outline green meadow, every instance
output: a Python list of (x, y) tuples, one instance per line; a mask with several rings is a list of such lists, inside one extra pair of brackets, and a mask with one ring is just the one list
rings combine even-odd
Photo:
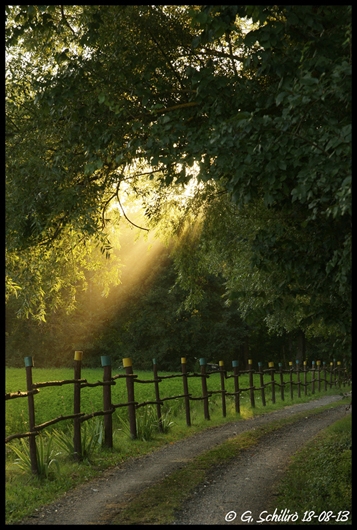
[[(73, 404), (74, 384), (64, 384), (60, 386), (42, 387), (34, 397), (35, 409), (35, 424), (39, 425), (62, 415), (69, 415), (73, 413)], [(26, 398), (16, 398), (6, 401), (6, 436), (28, 431), (28, 406)], [(81, 411), (87, 414), (103, 410), (103, 387), (98, 386), (81, 388)], [(159, 384), (160, 399), (182, 395), (184, 391), (182, 378), (179, 373), (158, 372), (158, 375), (164, 377)], [(58, 368), (48, 369), (33, 367), (32, 372), (33, 383), (70, 380), (74, 378), (74, 370), (69, 368)], [(221, 385), (220, 373), (211, 373), (207, 379), (207, 392), (214, 392), (209, 399), (210, 415), (222, 417)], [(26, 370), (19, 368), (6, 368), (6, 392), (26, 391)], [(155, 388), (153, 383), (138, 383), (134, 384), (135, 400), (139, 403), (155, 400)], [(116, 378), (111, 391), (113, 405), (127, 402), (126, 378)], [(162, 410), (177, 418), (181, 415), (185, 422), (185, 406), (183, 397), (165, 401)], [(243, 410), (250, 407), (250, 396), (249, 387), (249, 379), (247, 374), (241, 374), (239, 378), (239, 388), (243, 390), (240, 395), (240, 404)], [(81, 378), (92, 384), (103, 380), (103, 369), (84, 368), (81, 372)], [(195, 398), (202, 397), (202, 378), (198, 376), (188, 376), (189, 393)], [(297, 379), (294, 372), (293, 398), (292, 402), (310, 396), (312, 392), (311, 374), (307, 374), (308, 384), (306, 396), (303, 386), (301, 390), (301, 398), (298, 398)], [(203, 413), (203, 400), (191, 400), (189, 405), (196, 420)], [(235, 415), (235, 405), (234, 396), (226, 396), (226, 414), (231, 417)], [(233, 372), (228, 372), (223, 385), (227, 392), (234, 392)], [(290, 373), (284, 375), (285, 384), (284, 401), (290, 401)], [(125, 419), (127, 415), (127, 407), (119, 407), (112, 416), (114, 425), (118, 417)], [(137, 380), (148, 381), (153, 379), (153, 373), (146, 371), (137, 371)], [(272, 404), (272, 385), (268, 384), (265, 390), (266, 405)], [(72, 420), (65, 420), (47, 428), (47, 430), (62, 428)], [(280, 387), (275, 384), (275, 400), (277, 404), (282, 401)], [(262, 399), (261, 390), (255, 390), (255, 405), (261, 404)], [(254, 374), (254, 386), (259, 389), (260, 385), (259, 375)], [(264, 374), (264, 383), (270, 382), (270, 374)], [(112, 376), (125, 374), (124, 370), (117, 372), (113, 371)], [(280, 383), (280, 376), (278, 372), (275, 376), (276, 383)], [(314, 391), (318, 394), (318, 385), (316, 381)], [(179, 376), (172, 378), (164, 378), (172, 375)], [(323, 381), (319, 389), (324, 390)]]
[[(249, 389), (240, 394), (240, 414), (236, 413), (234, 396), (226, 396), (226, 418), (222, 413), (222, 399), (219, 391), (209, 397), (210, 420), (205, 419), (203, 401), (199, 399), (190, 401), (190, 412), (191, 426), (187, 427), (184, 398), (167, 399), (161, 408), (163, 432), (158, 429), (156, 406), (152, 404), (140, 407), (136, 411), (137, 440), (132, 440), (130, 436), (127, 406), (116, 408), (112, 415), (113, 425), (113, 449), (103, 447), (103, 416), (94, 417), (84, 422), (81, 429), (83, 456), (81, 461), (73, 460), (73, 420), (60, 421), (45, 428), (36, 439), (40, 476), (31, 475), (28, 438), (10, 440), (6, 445), (6, 523), (14, 524), (30, 515), (41, 506), (54, 501), (62, 494), (72, 488), (95, 477), (102, 471), (134, 457), (146, 454), (164, 445), (173, 443), (210, 427), (218, 426), (230, 421), (241, 420), (276, 410), (288, 405), (309, 401), (327, 394), (341, 394), (350, 390), (350, 386), (343, 387), (333, 386), (325, 391), (323, 383), (319, 392), (316, 384), (314, 394), (310, 383), (306, 395), (302, 388), (300, 399), (295, 384), (293, 400), (290, 395), (290, 384), (285, 387), (284, 401), (281, 399), (280, 388), (276, 386), (274, 404), (272, 398), (272, 387), (268, 385), (265, 392), (266, 406), (262, 405), (261, 390), (255, 390), (255, 407), (251, 406)], [(34, 396), (36, 425), (73, 413), (73, 383), (60, 386), (43, 387)], [(6, 401), (6, 436), (29, 431), (27, 398), (14, 398)], [(86, 387), (81, 390), (81, 411), (86, 414), (103, 410), (103, 389), (99, 387)], [(73, 370), (68, 368), (42, 369), (34, 367), (32, 371), (33, 383), (74, 379)], [(26, 368), (6, 368), (6, 392), (26, 391)], [(159, 384), (160, 399), (183, 395), (182, 377), (163, 379)], [(154, 383), (138, 383), (134, 385), (136, 403), (156, 400)], [(126, 378), (118, 378), (112, 388), (112, 404), (127, 403)], [(202, 377), (188, 377), (189, 392), (194, 398), (202, 397)], [(91, 383), (103, 380), (103, 368), (93, 369), (82, 369), (81, 377)], [(221, 378), (219, 373), (212, 373), (207, 380), (208, 393), (221, 390)], [(153, 380), (152, 372), (137, 371), (137, 379), (144, 381)], [(239, 387), (243, 389), (250, 387), (247, 373), (239, 376)], [(224, 382), (227, 392), (234, 392), (234, 380), (229, 376)], [(260, 378), (255, 374), (254, 385), (259, 388)], [(158, 377), (178, 374), (159, 372)], [(290, 374), (284, 374), (284, 379), (288, 383)], [(268, 373), (265, 380), (271, 379)]]

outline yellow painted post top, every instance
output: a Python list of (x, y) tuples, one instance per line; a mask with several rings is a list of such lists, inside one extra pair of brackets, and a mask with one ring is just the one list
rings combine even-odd
[(250, 358), (248, 361), (248, 364), (252, 364), (253, 362)]
[(125, 358), (121, 361), (123, 361), (123, 367), (125, 368), (127, 367), (131, 367), (132, 366), (132, 362), (131, 358)]
[(181, 364), (186, 364), (186, 358), (185, 357), (181, 357)]
[(268, 365), (269, 368), (273, 368), (274, 366), (274, 362), (269, 362)]
[(307, 361), (303, 361), (303, 365), (306, 366), (307, 365)]
[(337, 365), (341, 365), (341, 362), (339, 361), (337, 361)]
[(320, 366), (321, 365), (321, 361), (319, 360), (317, 360), (316, 363), (317, 366)]
[(291, 362), (290, 360), (288, 364), (290, 365), (288, 366), (290, 366), (294, 365), (293, 364), (292, 360)]
[(222, 360), (219, 361), (219, 366), (224, 366), (224, 361)]
[(74, 354), (74, 360), (77, 361), (81, 361), (83, 357), (83, 351), (75, 351)]

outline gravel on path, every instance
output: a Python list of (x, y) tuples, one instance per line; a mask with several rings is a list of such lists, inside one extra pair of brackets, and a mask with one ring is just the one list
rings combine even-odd
[[(299, 412), (311, 410), (343, 399), (340, 395), (323, 397), (306, 403), (289, 406), (277, 411), (258, 416), (252, 419), (233, 421), (222, 426), (211, 428), (173, 444), (159, 449), (145, 456), (133, 459), (103, 472), (100, 477), (69, 491), (54, 503), (44, 506), (30, 517), (15, 524), (30, 525), (41, 525), (110, 524), (111, 519), (118, 513), (116, 506), (133, 497), (178, 469), (190, 463), (194, 457), (234, 436), (272, 421), (288, 417)], [(328, 409), (326, 413), (302, 422), (268, 436), (251, 450), (244, 451), (242, 456), (226, 470), (218, 469), (210, 483), (204, 485), (193, 495), (192, 504), (185, 504), (185, 509), (179, 514), (174, 524), (232, 524), (224, 519), (227, 513), (232, 510), (238, 514), (233, 524), (246, 524), (240, 519), (241, 514), (249, 510), (256, 516), (265, 509), (268, 496), (272, 491), (274, 481), (278, 479), (290, 455), (321, 429), (345, 414), (345, 405), (342, 401), (341, 407)]]

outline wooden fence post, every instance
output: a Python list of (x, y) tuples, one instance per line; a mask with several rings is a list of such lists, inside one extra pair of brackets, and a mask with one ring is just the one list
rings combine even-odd
[(334, 357), (333, 362), (333, 372), (334, 378), (333, 385), (336, 386), (337, 382), (337, 371), (336, 364), (336, 360)]
[(132, 362), (131, 358), (123, 358), (123, 366), (125, 369), (127, 375), (126, 379), (128, 402), (128, 409), (130, 432), (130, 436), (133, 440), (137, 438), (136, 421), (135, 410), (134, 387), (134, 380), (132, 376), (133, 375)]
[(275, 404), (275, 387), (274, 372), (275, 374), (274, 366), (274, 362), (270, 362), (269, 361), (268, 366), (271, 372), (272, 393), (272, 403)]
[(183, 383), (183, 387), (185, 399), (186, 424), (187, 426), (191, 426), (190, 408), (190, 404), (188, 386), (187, 373), (186, 358), (182, 356), (181, 361), (181, 367)]
[(337, 384), (340, 389), (341, 386), (341, 362), (339, 361), (337, 361)]
[(326, 392), (327, 388), (327, 378), (326, 367), (326, 363), (327, 362), (323, 361), (323, 372), (324, 376), (323, 374), (324, 382), (324, 389)]
[(318, 387), (318, 389), (319, 393), (321, 389), (321, 372), (320, 374), (321, 366), (321, 361), (319, 360), (316, 361), (317, 369)]
[[(37, 451), (36, 446), (36, 434), (29, 435), (29, 448), (31, 465), (31, 469), (32, 473), (37, 475), (38, 473)], [(28, 397), (29, 428), (29, 432), (34, 432), (35, 422), (34, 394), (29, 393), (27, 397)], [(27, 391), (33, 391), (32, 370), (33, 364), (32, 357), (24, 357), (26, 372)]]
[(281, 398), (283, 402), (284, 400), (284, 379), (283, 374), (282, 363), (278, 363), (278, 365), (280, 369), (279, 376), (280, 374), (280, 388)]
[(222, 411), (223, 417), (226, 417), (226, 405), (225, 386), (225, 377), (224, 362), (222, 359), (219, 363), (220, 374), (221, 386), (222, 406)]
[(235, 409), (236, 413), (240, 414), (240, 408), (239, 387), (239, 380), (238, 365), (238, 361), (233, 359), (232, 363), (233, 371), (234, 383), (235, 403)]
[(307, 361), (303, 361), (304, 378), (304, 394), (307, 395)]
[(262, 405), (265, 406), (266, 406), (265, 393), (264, 381), (264, 377), (262, 369), (263, 362), (258, 362), (258, 366), (260, 381), (261, 393)]
[[(110, 356), (101, 356), (101, 364), (103, 368), (103, 382), (108, 384), (103, 385), (103, 408), (104, 412), (112, 410), (111, 389), (112, 371), (111, 364), (111, 360)], [(104, 415), (104, 446), (111, 449), (113, 448), (113, 440), (112, 417), (112, 413), (108, 413)]]
[(316, 393), (315, 392), (315, 361), (312, 361), (311, 372), (311, 376), (312, 390), (312, 394)]
[(292, 361), (289, 361), (289, 367), (290, 371), (289, 375), (290, 393), (290, 398), (293, 399), (293, 365)]
[(152, 361), (153, 363), (154, 387), (155, 385), (155, 398), (157, 402), (156, 405), (158, 420), (158, 425), (160, 432), (164, 431), (162, 423), (161, 407), (160, 402), (159, 385), (159, 381), (157, 371), (157, 365), (155, 357)]
[(330, 387), (331, 389), (333, 382), (332, 384), (333, 370), (333, 362), (330, 362)]
[(300, 372), (299, 365), (299, 361), (297, 358), (296, 363), (297, 378), (298, 392), (298, 396), (300, 399), (301, 395), (301, 389)]
[(255, 389), (254, 385), (253, 376), (252, 361), (250, 358), (248, 361), (249, 378), (250, 394), (250, 399), (252, 408), (256, 407), (255, 406), (255, 402), (254, 389)]
[[(73, 437), (74, 451), (74, 458), (77, 460), (81, 460), (82, 456), (81, 433), (81, 424), (80, 417), (78, 416), (74, 418), (74, 433)], [(74, 379), (77, 380), (81, 379), (81, 366), (83, 355), (83, 351), (75, 351), (74, 356)], [(81, 405), (80, 400), (81, 382), (74, 382), (74, 414), (79, 414)]]
[(210, 420), (209, 408), (208, 401), (207, 380), (206, 375), (206, 359), (204, 358), (200, 358), (199, 363), (200, 363), (201, 371), (202, 392), (204, 405), (204, 416), (206, 420)]

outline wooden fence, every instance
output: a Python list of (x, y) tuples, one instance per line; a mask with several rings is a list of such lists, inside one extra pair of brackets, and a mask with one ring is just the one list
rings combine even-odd
[[(309, 385), (312, 393), (332, 387), (344, 385), (350, 381), (340, 362), (331, 362), (329, 367), (319, 361), (313, 362), (309, 369), (305, 360), (302, 366), (296, 361), (295, 366), (289, 361), (289, 368), (284, 370), (280, 362), (276, 370), (272, 362), (268, 363), (268, 369), (263, 369), (263, 363), (258, 363), (258, 371), (253, 369), (252, 360), (248, 360), (248, 370), (238, 370), (238, 361), (232, 361), (233, 373), (229, 375), (222, 360), (213, 370), (207, 370), (206, 359), (200, 359), (200, 372), (189, 373), (186, 368), (186, 359), (181, 357), (181, 373), (172, 375), (159, 375), (156, 360), (153, 358), (153, 380), (140, 380), (133, 372), (132, 362), (130, 358), (123, 358), (124, 374), (112, 375), (111, 360), (109, 356), (102, 356), (103, 380), (92, 384), (81, 378), (83, 351), (76, 351), (74, 355), (74, 379), (34, 383), (32, 375), (33, 362), (31, 357), (25, 357), (27, 391), (21, 391), (5, 394), (5, 400), (27, 397), (28, 402), (29, 424), (29, 432), (13, 434), (5, 438), (5, 444), (14, 439), (28, 437), (32, 472), (38, 475), (38, 465), (36, 453), (36, 437), (41, 431), (58, 422), (73, 419), (73, 439), (75, 456), (79, 461), (82, 457), (81, 424), (85, 421), (96, 416), (104, 416), (104, 447), (113, 448), (112, 414), (118, 407), (127, 407), (131, 439), (137, 438), (136, 423), (136, 410), (146, 405), (156, 405), (159, 428), (162, 432), (162, 419), (161, 408), (165, 401), (182, 398), (185, 404), (186, 422), (187, 426), (191, 426), (190, 401), (203, 400), (204, 419), (210, 420), (209, 399), (213, 394), (221, 394), (222, 415), (226, 418), (226, 396), (234, 396), (235, 412), (240, 414), (240, 395), (244, 392), (249, 393), (251, 407), (255, 407), (255, 392), (260, 393), (263, 406), (266, 406), (266, 392), (270, 390), (272, 403), (276, 402), (277, 392), (283, 401), (286, 390), (293, 399), (294, 387), (299, 398), (303, 392), (306, 396)], [(60, 386), (71, 383), (74, 388), (73, 414), (55, 418), (39, 425), (35, 424), (35, 409), (34, 396), (45, 386)], [(81, 389), (85, 387), (103, 386), (103, 410), (89, 413), (81, 412)], [(182, 377), (183, 394), (165, 397), (160, 396), (159, 384), (165, 379)], [(135, 399), (135, 384), (153, 384), (155, 389), (155, 400), (138, 403)], [(126, 378), (127, 402), (112, 404), (111, 388), (119, 378)], [(202, 396), (195, 397), (190, 394), (188, 381), (192, 376), (201, 378)], [(220, 373), (220, 390), (208, 390), (208, 380), (211, 373)], [(248, 374), (249, 386), (245, 388), (239, 387), (239, 378), (240, 374)], [(234, 392), (228, 392), (225, 387), (225, 381), (230, 378), (234, 379)], [(254, 386), (254, 376), (259, 378), (259, 386)], [(284, 380), (284, 374), (288, 374), (288, 381)]]

